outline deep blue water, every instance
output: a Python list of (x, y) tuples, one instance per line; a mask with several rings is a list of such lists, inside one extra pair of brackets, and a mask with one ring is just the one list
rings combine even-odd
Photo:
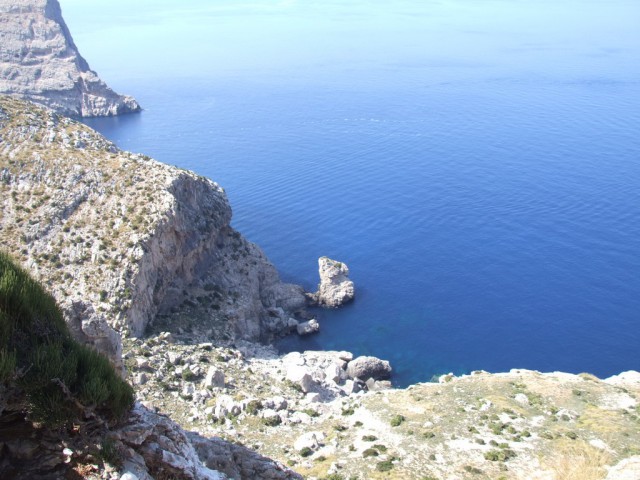
[(142, 114), (86, 122), (123, 147), (207, 175), (225, 186), (234, 210), (233, 225), (263, 248), (285, 278), (313, 289), (317, 281), (317, 257), (326, 255), (348, 263), (357, 288), (357, 301), (341, 310), (320, 312), (321, 334), (304, 340), (291, 337), (280, 345), (285, 349), (345, 349), (391, 360), (399, 386), (444, 373), (517, 368), (590, 372), (602, 377), (640, 367), (640, 33), (640, 2), (623, 0), (591, 1), (498, 0), (305, 2), (257, 0), (251, 3), (223, 1), (141, 2), (61, 0), (63, 11), (82, 53), (107, 82), (120, 91), (135, 95), (146, 110)]

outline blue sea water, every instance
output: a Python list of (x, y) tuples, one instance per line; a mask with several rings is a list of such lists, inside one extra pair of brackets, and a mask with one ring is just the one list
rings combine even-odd
[(206, 175), (224, 185), (234, 209), (234, 226), (264, 249), (284, 278), (313, 290), (317, 282), (317, 257), (326, 255), (348, 263), (357, 287), (357, 301), (341, 310), (320, 312), (321, 334), (304, 339), (288, 338), (279, 345), (283, 349), (343, 349), (390, 359), (398, 386), (426, 380), (440, 373), (519, 368), (593, 373), (601, 377), (640, 367), (640, 27), (640, 1), (605, 0), (279, 1), (175, 1), (61, 0), (63, 12), (80, 49), (95, 70), (117, 90), (135, 95), (146, 110), (141, 114), (86, 122), (123, 147)]

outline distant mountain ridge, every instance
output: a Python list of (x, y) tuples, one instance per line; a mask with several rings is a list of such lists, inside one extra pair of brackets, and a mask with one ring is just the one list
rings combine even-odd
[(58, 0), (0, 0), (0, 92), (46, 105), (62, 114), (79, 117), (110, 116), (141, 111), (141, 107), (133, 97), (116, 93), (103, 82), (80, 54), (64, 20)]

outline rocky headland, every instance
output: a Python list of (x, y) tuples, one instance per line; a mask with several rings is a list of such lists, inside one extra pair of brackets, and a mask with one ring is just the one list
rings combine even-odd
[[(356, 479), (634, 479), (640, 476), (640, 374), (632, 371), (603, 381), (589, 374), (543, 373), (521, 370), (498, 374), (478, 372), (460, 378), (445, 374), (438, 381), (399, 389), (391, 388), (392, 370), (387, 361), (343, 352), (310, 352), (281, 355), (264, 343), (279, 335), (294, 331), (307, 320), (305, 294), (299, 286), (283, 284), (262, 251), (229, 226), (231, 211), (222, 187), (205, 178), (120, 149), (90, 129), (45, 108), (11, 98), (0, 97), (0, 240), (4, 249), (38, 278), (57, 299), (75, 338), (108, 354), (135, 388), (136, 406), (121, 423), (95, 433), (96, 451), (81, 448), (73, 435), (63, 438), (27, 423), (5, 400), (0, 386), (0, 473), (20, 465), (30, 478), (55, 478), (50, 470), (95, 479), (201, 478), (272, 479), (299, 478)], [(343, 284), (348, 271), (343, 263), (325, 260), (336, 278)]]
[(86, 60), (80, 55), (62, 16), (58, 0), (0, 0), (0, 94), (8, 94), (46, 105), (65, 115), (86, 117), (109, 116), (140, 111), (140, 106), (133, 97), (117, 94), (107, 86), (89, 66)]

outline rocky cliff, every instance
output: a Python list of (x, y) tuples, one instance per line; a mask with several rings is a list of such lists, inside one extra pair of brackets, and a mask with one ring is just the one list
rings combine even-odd
[(0, 93), (9, 94), (44, 104), (66, 115), (87, 117), (115, 115), (139, 111), (140, 107), (134, 98), (117, 94), (106, 85), (89, 66), (85, 59), (81, 56), (62, 17), (61, 10), (58, 0), (0, 0)]
[(281, 283), (276, 270), (259, 248), (230, 227), (231, 211), (224, 191), (214, 182), (186, 171), (157, 162), (147, 157), (122, 151), (87, 127), (41, 107), (7, 97), (0, 98), (0, 243), (17, 259), (46, 283), (63, 308), (68, 322), (78, 338), (106, 352), (117, 362), (120, 356), (119, 334), (139, 336), (158, 325), (169, 329), (178, 319), (183, 330), (209, 333), (210, 339), (229, 340), (240, 338), (250, 340), (266, 340), (296, 327), (295, 313), (304, 310), (305, 300), (302, 288)]

